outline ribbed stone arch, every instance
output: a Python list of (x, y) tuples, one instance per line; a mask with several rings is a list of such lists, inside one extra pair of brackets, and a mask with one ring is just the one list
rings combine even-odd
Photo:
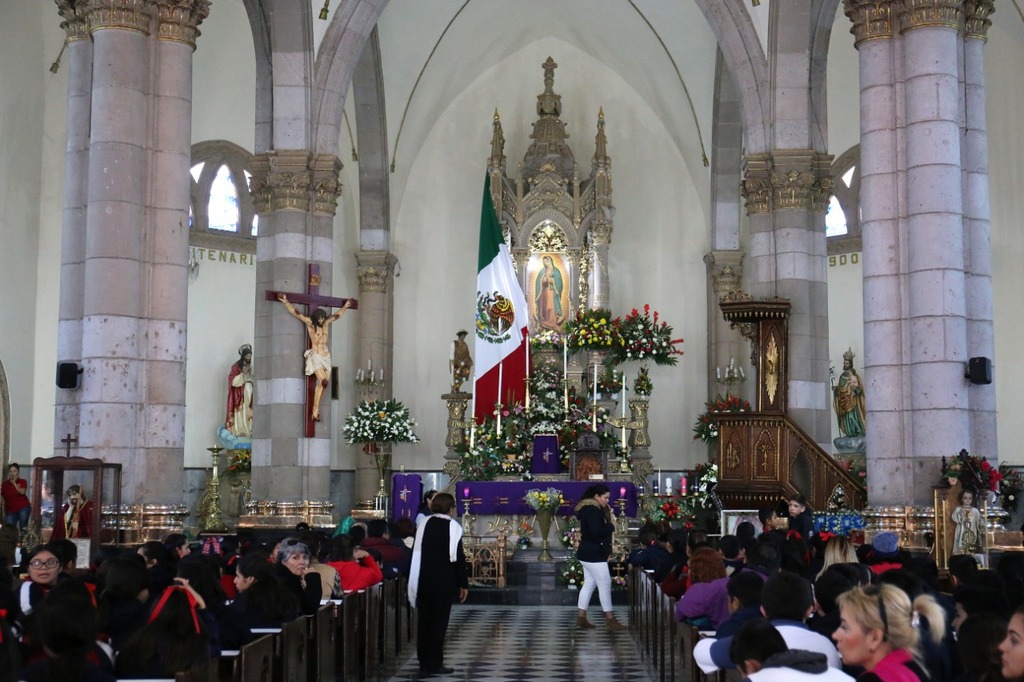
[(10, 460), (10, 393), (8, 384), (2, 361), (0, 361), (0, 461), (4, 466), (3, 470), (6, 477), (6, 467)]
[(741, 105), (732, 72), (724, 62), (723, 54), (719, 50), (716, 61), (716, 69), (711, 159), (711, 204), (712, 208), (710, 244), (713, 251), (728, 250), (738, 250), (740, 246), (741, 199), (740, 188), (742, 177), (743, 147), (743, 126)]
[(253, 39), (256, 75), (255, 110), (255, 128), (254, 149), (255, 153), (263, 153), (271, 149), (272, 139), (273, 104), (270, 31), (268, 18), (262, 0), (244, 0)]
[(747, 154), (766, 152), (770, 149), (770, 106), (768, 68), (768, 61), (763, 51), (754, 26), (743, 0), (695, 0), (715, 35), (724, 60), (734, 78), (741, 105), (744, 147)]
[(360, 245), (363, 250), (390, 250), (390, 210), (386, 114), (384, 88), (378, 34), (374, 27), (362, 51), (353, 75), (353, 96), (357, 131), (359, 187), (360, 229)]
[(322, 40), (316, 62), (312, 112), (314, 129), (312, 152), (319, 154), (337, 154), (345, 100), (359, 58), (388, 0), (351, 0), (341, 4), (333, 13), (328, 29)]
[(816, 6), (817, 10), (814, 14), (810, 49), (811, 53), (810, 82), (811, 109), (814, 123), (811, 132), (811, 147), (825, 152), (828, 146), (827, 123), (827, 61), (832, 31), (840, 0), (824, 0)]

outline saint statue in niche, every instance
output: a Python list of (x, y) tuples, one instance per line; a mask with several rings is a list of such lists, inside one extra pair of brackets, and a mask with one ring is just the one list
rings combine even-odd
[(544, 254), (541, 258), (541, 267), (535, 274), (533, 279), (531, 307), (533, 326), (535, 330), (549, 330), (560, 331), (567, 317), (564, 302), (566, 294), (565, 289), (564, 263), (559, 258), (558, 263), (552, 254)]

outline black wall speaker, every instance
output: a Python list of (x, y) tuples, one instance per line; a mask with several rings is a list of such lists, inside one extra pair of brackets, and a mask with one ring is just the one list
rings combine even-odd
[(56, 373), (56, 384), (59, 388), (66, 389), (76, 389), (80, 387), (81, 377), (84, 370), (78, 363), (72, 362), (58, 362)]
[(993, 375), (992, 370), (992, 363), (991, 359), (984, 357), (974, 357), (969, 359), (968, 364), (968, 370), (966, 376), (970, 383), (984, 385), (991, 384)]

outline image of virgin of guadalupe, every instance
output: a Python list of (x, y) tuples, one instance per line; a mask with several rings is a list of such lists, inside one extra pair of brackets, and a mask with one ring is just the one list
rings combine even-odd
[(542, 268), (537, 274), (534, 281), (533, 294), (536, 318), (535, 325), (537, 329), (560, 330), (565, 320), (565, 316), (562, 304), (564, 285), (562, 273), (555, 264), (552, 255), (544, 255), (542, 259)]

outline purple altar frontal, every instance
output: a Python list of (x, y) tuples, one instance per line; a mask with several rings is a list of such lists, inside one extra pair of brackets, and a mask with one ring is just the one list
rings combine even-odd
[[(565, 501), (558, 511), (558, 515), (571, 515), (586, 489), (599, 481), (555, 481), (551, 482), (537, 481), (528, 482), (524, 481), (507, 482), (503, 481), (459, 481), (456, 485), (457, 513), (461, 515), (465, 512), (464, 502), (468, 499), (470, 513), (478, 515), (533, 515), (537, 513), (523, 500), (527, 491), (533, 489), (545, 490), (550, 487), (561, 491)], [(617, 513), (619, 509), (617, 501), (621, 498), (626, 500), (625, 509), (627, 516), (636, 517), (638, 509), (636, 486), (630, 481), (603, 481), (611, 491), (610, 505)]]

